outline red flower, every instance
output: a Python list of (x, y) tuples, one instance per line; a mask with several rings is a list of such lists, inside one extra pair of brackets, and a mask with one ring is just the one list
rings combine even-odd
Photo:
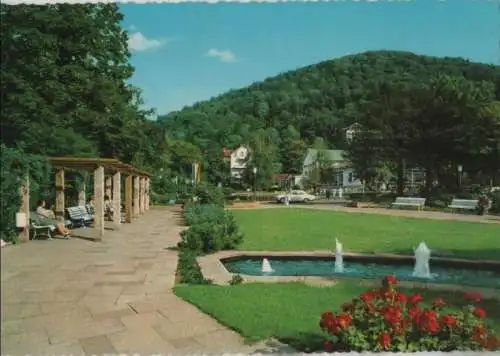
[(456, 320), (453, 316), (449, 315), (442, 315), (440, 319), (443, 324), (449, 327), (456, 325)]
[(393, 285), (397, 284), (397, 280), (395, 276), (393, 275), (387, 275), (389, 276), (385, 276), (383, 280), (385, 283), (386, 284)]
[(473, 310), (473, 315), (481, 319), (485, 318), (486, 314), (486, 311), (484, 309), (477, 307)]
[(391, 342), (391, 340), (390, 336), (387, 332), (383, 332), (379, 335), (378, 340), (379, 345), (383, 350), (387, 349)]
[(333, 345), (332, 341), (328, 340), (324, 342), (324, 350), (328, 352), (334, 351), (333, 350)]
[(486, 346), (484, 347), (488, 350), (493, 350), (499, 347), (500, 347), (500, 338), (492, 335), (488, 337), (486, 341)]
[(371, 290), (360, 295), (360, 301), (361, 299), (364, 303), (368, 303), (374, 299), (374, 294)]
[(407, 301), (407, 296), (402, 293), (398, 293), (396, 297), (396, 300), (399, 302), (403, 303)]
[(342, 314), (338, 316), (336, 320), (337, 322), (337, 326), (341, 329), (345, 329), (349, 327), (352, 321), (352, 317), (351, 315), (346, 313), (342, 313)]
[(438, 298), (433, 301), (433, 307), (435, 308), (439, 308), (445, 305), (446, 304), (443, 299), (439, 298)]
[(481, 344), (485, 341), (487, 332), (485, 327), (480, 325), (481, 326), (475, 326), (473, 329), (473, 333), (472, 337), (473, 341), (477, 342), (477, 343)]
[(469, 301), (476, 302), (476, 303), (481, 301), (482, 299), (482, 297), (480, 293), (476, 292), (469, 292), (471, 293), (466, 293), (464, 294), (464, 298)]
[(418, 294), (415, 294), (413, 295), (408, 298), (408, 302), (412, 304), (416, 304), (421, 301), (423, 300), (422, 296)]
[(439, 324), (437, 320), (437, 313), (434, 311), (429, 309), (425, 309), (421, 314), (419, 319), (418, 322), (421, 332), (435, 333), (439, 331)]
[(400, 323), (402, 314), (400, 308), (394, 306), (390, 306), (385, 309), (383, 316), (384, 320), (390, 325), (393, 326)]

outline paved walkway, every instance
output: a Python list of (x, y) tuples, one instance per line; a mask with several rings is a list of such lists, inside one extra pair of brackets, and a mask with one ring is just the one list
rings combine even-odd
[(171, 354), (269, 351), (279, 351), (282, 345), (269, 343), (247, 346), (238, 334), (227, 329), (188, 303), (176, 297), (172, 292), (177, 261), (177, 252), (165, 248), (176, 245), (182, 228), (179, 224), (179, 215), (175, 208), (154, 208), (131, 224), (124, 225), (120, 231), (106, 231), (104, 242), (93, 242), (80, 239), (43, 241), (35, 241), (2, 249), (1, 299), (2, 303), (1, 353), (13, 355), (59, 355), (63, 354), (86, 355), (110, 353)]

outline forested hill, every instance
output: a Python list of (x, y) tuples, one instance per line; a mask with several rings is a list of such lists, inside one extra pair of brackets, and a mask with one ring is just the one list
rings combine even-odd
[(457, 58), (440, 58), (418, 55), (406, 52), (384, 51), (373, 51), (326, 61), (296, 70), (287, 72), (242, 89), (234, 90), (219, 96), (158, 118), (158, 122), (167, 129), (171, 136), (185, 139), (195, 144), (204, 151), (216, 146), (234, 147), (248, 141), (248, 135), (260, 128), (274, 128), (278, 139), (285, 130), (291, 130), (290, 124), (299, 132), (302, 139), (311, 144), (315, 137), (323, 137), (330, 147), (342, 148), (344, 144), (342, 138), (342, 129), (362, 116), (364, 104), (368, 101), (377, 99), (372, 95), (374, 83), (403, 83), (408, 86), (414, 85), (438, 74), (457, 75), (476, 81), (492, 81), (496, 87), (497, 98), (500, 98), (500, 66), (475, 63)]

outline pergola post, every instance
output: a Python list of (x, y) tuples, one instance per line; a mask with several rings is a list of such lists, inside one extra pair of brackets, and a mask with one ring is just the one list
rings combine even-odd
[(131, 223), (132, 219), (132, 209), (133, 189), (132, 185), (133, 181), (133, 177), (131, 175), (127, 175), (125, 179), (125, 220), (127, 223)]
[(109, 176), (106, 176), (105, 179), (105, 195), (109, 197), (110, 200), (112, 197), (113, 189), (112, 191), (113, 177)]
[(113, 214), (113, 222), (116, 228), (119, 229), (121, 225), (121, 175), (119, 171), (118, 171), (114, 173), (113, 178)]
[(105, 179), (103, 166), (98, 166), (94, 171), (94, 200), (95, 198), (94, 206), (95, 204), (94, 219), (95, 227), (98, 232), (99, 239), (103, 240), (104, 232), (104, 192), (105, 194), (104, 186), (105, 184), (104, 179)]
[(139, 179), (140, 185), (139, 204), (139, 210), (140, 214), (143, 214), (145, 211), (144, 207), (145, 199), (145, 181), (144, 177), (140, 177)]
[(27, 175), (23, 183), (20, 188), (21, 204), (19, 212), (25, 214), (26, 219), (25, 220), (25, 225), (22, 232), (20, 233), (19, 238), (20, 242), (28, 242), (30, 234), (29, 223), (30, 207), (29, 180), (29, 176)]
[(55, 177), (55, 187), (56, 193), (55, 210), (55, 214), (56, 218), (60, 219), (64, 219), (65, 203), (65, 178), (64, 169), (57, 169)]
[(81, 183), (83, 184), (79, 187), (78, 194), (78, 206), (85, 206), (86, 204), (86, 187), (85, 183)]
[(150, 207), (150, 198), (149, 193), (150, 181), (149, 177), (145, 179), (146, 184), (145, 185), (145, 210), (148, 211)]
[(133, 179), (133, 188), (134, 192), (133, 197), (133, 217), (135, 218), (139, 216), (140, 212), (139, 204), (140, 200), (140, 180), (138, 176), (134, 176)]

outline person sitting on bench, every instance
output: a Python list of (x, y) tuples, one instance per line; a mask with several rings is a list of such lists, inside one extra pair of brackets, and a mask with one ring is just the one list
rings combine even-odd
[(64, 237), (68, 239), (71, 232), (70, 230), (66, 228), (63, 222), (57, 220), (53, 211), (45, 208), (46, 204), (45, 200), (39, 200), (37, 203), (36, 213), (41, 217), (44, 222), (52, 224), (56, 227), (57, 231)]

